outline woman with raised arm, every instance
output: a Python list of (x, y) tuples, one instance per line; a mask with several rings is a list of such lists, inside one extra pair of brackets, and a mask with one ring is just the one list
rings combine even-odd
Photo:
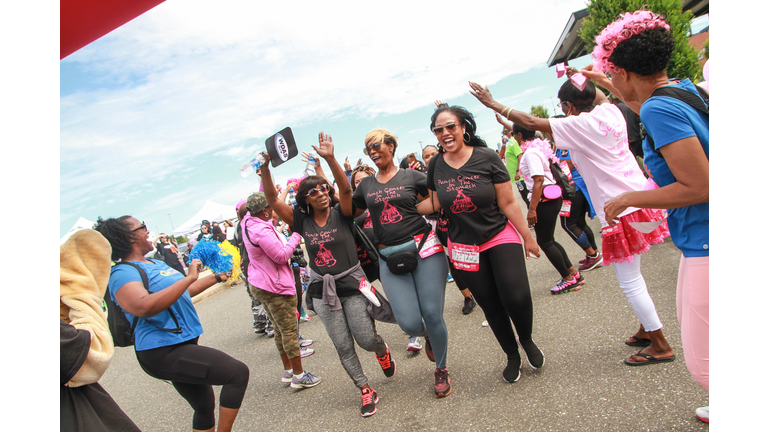
[(429, 198), (418, 205), (420, 214), (429, 214), (442, 209), (449, 221), (447, 244), (454, 278), (466, 282), (474, 298), (482, 309), (497, 340), (507, 356), (507, 364), (501, 375), (505, 382), (513, 383), (520, 379), (522, 362), (515, 335), (516, 330), (530, 367), (540, 369), (545, 363), (544, 355), (532, 339), (533, 309), (525, 262), (529, 255), (539, 256), (539, 249), (531, 234), (512, 189), (510, 176), (498, 155), (477, 135), (474, 117), (463, 107), (440, 104), (432, 116), (430, 127), (440, 144), (440, 153), (430, 159), (427, 181)]
[[(663, 18), (649, 10), (625, 14), (608, 26), (596, 39), (597, 44), (592, 54), (595, 66), (582, 71), (584, 75), (606, 88), (639, 111), (649, 138), (643, 142), (644, 162), (651, 179), (659, 188), (621, 193), (605, 202), (604, 209), (609, 225), (628, 208), (669, 208), (668, 221), (672, 240), (682, 253), (677, 285), (677, 313), (680, 324), (686, 364), (695, 381), (708, 391), (709, 385), (709, 129), (708, 103), (704, 104), (702, 94), (690, 80), (670, 80), (666, 71), (675, 43), (674, 36)], [(676, 92), (689, 98), (698, 108), (680, 99), (659, 96), (658, 91)], [(709, 406), (695, 410), (699, 419), (709, 423)], [(611, 73), (611, 80), (606, 76), (603, 71)]]
[[(471, 93), (482, 103), (517, 124), (529, 130), (536, 130), (552, 134), (559, 148), (573, 150), (572, 160), (584, 179), (603, 227), (602, 231), (603, 265), (612, 264), (621, 288), (641, 323), (640, 329), (624, 343), (644, 348), (624, 360), (626, 364), (636, 366), (675, 361), (675, 354), (662, 333), (662, 325), (640, 270), (641, 255), (649, 250), (652, 244), (662, 243), (669, 234), (661, 212), (648, 209), (629, 208), (617, 216), (622, 223), (614, 227), (612, 221), (607, 220), (603, 208), (606, 200), (624, 192), (642, 190), (645, 184), (645, 177), (640, 170), (628, 146), (625, 120), (620, 110), (609, 102), (606, 96), (589, 80), (582, 91), (568, 79), (560, 88), (558, 98), (567, 117), (561, 118), (542, 119), (507, 107), (495, 101), (487, 88), (470, 81)], [(637, 230), (631, 224), (637, 222), (659, 222), (658, 226), (646, 234)]]
[[(204, 332), (191, 298), (219, 282), (226, 280), (229, 275), (224, 273), (199, 278), (199, 271), (202, 266), (200, 259), (191, 260), (186, 277), (160, 261), (144, 257), (155, 248), (148, 239), (149, 231), (144, 223), (130, 215), (104, 220), (99, 217), (94, 228), (108, 240), (112, 249), (112, 260), (119, 264), (112, 267), (108, 288), (111, 297), (124, 312), (129, 322), (136, 322), (134, 333), (134, 347), (139, 364), (147, 374), (157, 379), (169, 381), (194, 410), (192, 426), (195, 431), (213, 431), (216, 423), (213, 385), (220, 385), (218, 431), (230, 431), (240, 408), (249, 381), (249, 370), (245, 364), (223, 352), (207, 347), (198, 345), (199, 336)], [(142, 271), (146, 275), (148, 287), (144, 285)]]
[[(367, 309), (369, 302), (360, 291), (361, 279), (365, 277), (357, 255), (353, 227), (355, 211), (350, 186), (344, 171), (334, 157), (332, 137), (321, 132), (319, 136), (319, 146), (313, 146), (319, 156), (326, 160), (339, 187), (339, 198), (325, 177), (310, 176), (302, 180), (297, 189), (297, 205), (293, 208), (278, 200), (274, 192), (266, 192), (267, 201), (282, 220), (289, 224), (294, 232), (303, 235), (309, 259), (310, 281), (307, 291), (308, 300), (323, 323), (339, 355), (342, 365), (361, 392), (362, 403), (361, 415), (365, 417), (375, 414), (378, 400), (377, 392), (369, 385), (355, 350), (355, 342), (366, 351), (374, 352), (385, 376), (390, 377), (395, 374), (395, 363), (386, 344), (376, 330), (374, 322)], [(270, 176), (264, 175), (265, 191), (273, 191)], [(262, 153), (267, 161), (262, 169), (268, 174), (269, 154)]]
[[(416, 203), (428, 195), (425, 174), (413, 169), (400, 169), (395, 158), (397, 138), (386, 129), (375, 129), (366, 136), (364, 152), (378, 168), (376, 175), (365, 177), (358, 185), (353, 195), (353, 202), (360, 216), (365, 209), (369, 210), (380, 255), (380, 279), (398, 324), (408, 336), (425, 336), (425, 350), (428, 358), (436, 363), (434, 392), (437, 398), (448, 396), (452, 390), (446, 365), (448, 334), (443, 316), (448, 268), (448, 262), (442, 248), (423, 245), (419, 252), (416, 240), (435, 237), (431, 227), (416, 209)], [(416, 253), (416, 267), (413, 271), (402, 274), (393, 274), (385, 261), (395, 254), (406, 255), (403, 251)]]

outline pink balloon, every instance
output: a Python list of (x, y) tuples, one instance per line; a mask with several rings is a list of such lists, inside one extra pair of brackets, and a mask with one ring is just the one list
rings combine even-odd
[(696, 85), (703, 88), (708, 92), (710, 91), (709, 89), (709, 85), (708, 81), (702, 81)]

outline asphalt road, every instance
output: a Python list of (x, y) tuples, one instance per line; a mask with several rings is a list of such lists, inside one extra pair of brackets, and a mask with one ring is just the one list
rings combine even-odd
[[(252, 333), (250, 300), (242, 284), (219, 291), (196, 304), (205, 332), (199, 343), (225, 351), (250, 367), (250, 383), (234, 429), (240, 431), (294, 430), (309, 431), (405, 430), (456, 431), (705, 431), (709, 426), (695, 419), (695, 408), (709, 405), (709, 395), (692, 380), (685, 365), (675, 304), (675, 290), (680, 253), (669, 239), (642, 256), (642, 270), (669, 341), (678, 356), (674, 363), (634, 367), (625, 365), (622, 360), (638, 350), (623, 343), (640, 325), (619, 287), (612, 267), (602, 267), (586, 273), (586, 284), (580, 291), (554, 296), (549, 291), (559, 276), (545, 257), (526, 262), (534, 304), (534, 339), (545, 354), (547, 364), (536, 372), (525, 364), (519, 383), (505, 384), (501, 375), (507, 361), (489, 327), (480, 326), (485, 318), (479, 307), (470, 315), (461, 314), (462, 296), (454, 284), (447, 284), (445, 316), (449, 332), (448, 367), (454, 392), (450, 396), (438, 400), (433, 394), (434, 366), (423, 353), (406, 353), (407, 336), (395, 325), (376, 323), (380, 334), (389, 345), (397, 365), (395, 377), (385, 378), (373, 354), (357, 349), (371, 386), (379, 392), (378, 413), (366, 419), (359, 416), (360, 394), (342, 368), (334, 347), (318, 317), (301, 324), (300, 334), (314, 341), (315, 354), (304, 359), (304, 368), (324, 379), (318, 387), (297, 391), (280, 382), (281, 364), (272, 339)], [(112, 364), (100, 382), (143, 431), (190, 431), (193, 411), (169, 384), (149, 377), (139, 367), (132, 348), (117, 348)], [(581, 249), (558, 227), (556, 236), (574, 263), (583, 258)], [(590, 225), (597, 234), (600, 223), (591, 220)]]

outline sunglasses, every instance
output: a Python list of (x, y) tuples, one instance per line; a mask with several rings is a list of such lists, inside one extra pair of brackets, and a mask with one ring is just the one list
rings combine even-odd
[(457, 125), (454, 121), (453, 123), (449, 123), (443, 126), (439, 126), (433, 127), (434, 128), (432, 130), (434, 134), (441, 134), (443, 131), (443, 129), (447, 129), (450, 133), (451, 132), (456, 128)]
[(370, 151), (374, 150), (377, 152), (379, 152), (382, 144), (380, 141), (379, 143), (375, 143), (370, 146), (369, 148), (367, 145), (363, 151), (363, 152), (365, 155), (369, 155)]
[(318, 188), (314, 188), (309, 190), (307, 194), (307, 196), (313, 198), (317, 197), (320, 192), (327, 193), (330, 189), (330, 188), (327, 184), (323, 184)]
[(369, 167), (365, 163), (354, 168), (353, 171), (363, 171), (368, 169)]
[(132, 232), (135, 232), (142, 229), (147, 230), (147, 226), (145, 224), (143, 220), (141, 225), (137, 228), (132, 230)]

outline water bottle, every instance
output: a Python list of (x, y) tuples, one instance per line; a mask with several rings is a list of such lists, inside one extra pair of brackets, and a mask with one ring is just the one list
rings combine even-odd
[(253, 159), (242, 167), (240, 169), (240, 173), (242, 177), (246, 177), (255, 172), (263, 165), (266, 161), (263, 155), (259, 154), (256, 158)]
[(289, 193), (289, 205), (291, 205), (293, 207), (296, 203), (296, 194), (294, 190), (292, 188)]
[(304, 171), (304, 175), (307, 176), (315, 176), (316, 174), (315, 166), (318, 160), (311, 153), (308, 159), (307, 165)]

